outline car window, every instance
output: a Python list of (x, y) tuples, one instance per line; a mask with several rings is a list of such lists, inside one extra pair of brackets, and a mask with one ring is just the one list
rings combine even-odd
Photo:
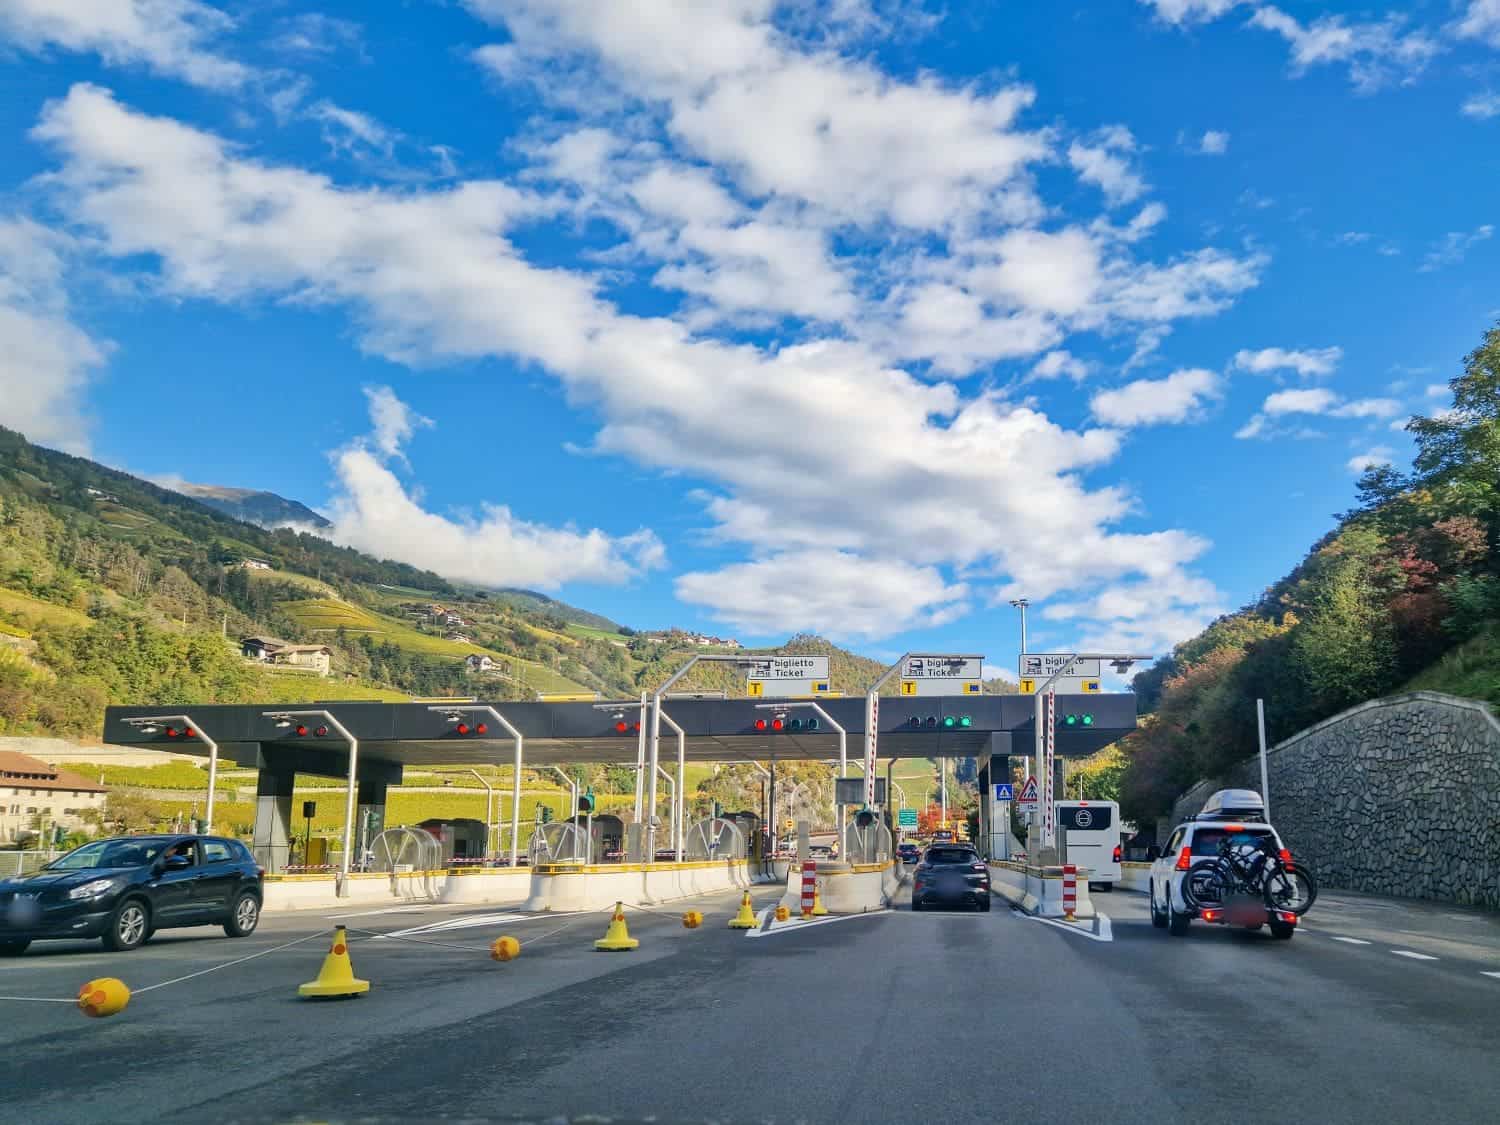
[(926, 861), (930, 864), (956, 864), (973, 862), (977, 857), (977, 853), (965, 848), (936, 848), (930, 848), (926, 855)]
[[(1192, 855), (1196, 857), (1201, 856), (1212, 856), (1217, 854), (1219, 844), (1229, 833), (1223, 828), (1200, 827), (1194, 834), (1192, 842)], [(1262, 838), (1270, 836), (1272, 832), (1267, 828), (1247, 828), (1236, 831), (1235, 835)]]
[(125, 868), (143, 866), (156, 858), (168, 842), (163, 840), (142, 838), (134, 839), (97, 841), (83, 846), (46, 865), (46, 870), (79, 870), (97, 868)]
[(1075, 807), (1062, 806), (1057, 809), (1059, 823), (1067, 829), (1081, 831), (1096, 831), (1111, 828), (1113, 810), (1107, 806), (1091, 806)]
[(1176, 852), (1180, 846), (1185, 832), (1184, 828), (1179, 828), (1171, 836), (1165, 849), (1165, 854), (1171, 854)]
[(204, 863), (225, 862), (232, 861), (236, 858), (227, 842), (218, 840), (207, 840), (203, 842)]
[(243, 842), (237, 840), (229, 842), (236, 859), (242, 862), (249, 863), (253, 863), (253, 857), (249, 850)]
[(171, 845), (165, 853), (165, 859), (168, 865), (180, 867), (184, 865), (179, 861), (183, 859), (187, 860), (187, 866), (196, 865), (198, 861), (197, 848), (193, 840), (184, 840)]

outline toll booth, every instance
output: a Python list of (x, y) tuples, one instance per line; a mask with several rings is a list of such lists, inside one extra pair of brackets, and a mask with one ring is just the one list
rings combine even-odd
[(591, 832), (591, 863), (623, 862), (624, 852), (625, 825), (621, 818), (612, 814), (594, 814), (591, 819), (587, 814), (580, 814), (572, 820), (582, 831)]
[(439, 842), (441, 862), (445, 864), (455, 859), (480, 859), (485, 853), (486, 826), (482, 821), (464, 818), (447, 820), (433, 818), (422, 822), (417, 826)]

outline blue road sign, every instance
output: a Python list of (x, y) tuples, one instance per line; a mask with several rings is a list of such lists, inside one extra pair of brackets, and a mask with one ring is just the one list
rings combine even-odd
[(1014, 786), (1010, 783), (996, 783), (994, 786), (994, 799), (1000, 801), (1012, 801), (1014, 798)]

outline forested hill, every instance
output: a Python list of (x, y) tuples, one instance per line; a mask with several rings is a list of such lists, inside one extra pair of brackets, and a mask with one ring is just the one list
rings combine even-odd
[(1128, 816), (1158, 816), (1183, 789), (1256, 752), (1255, 698), (1266, 699), (1267, 735), (1271, 744), (1363, 700), (1403, 690), (1428, 688), (1500, 702), (1500, 330), (1498, 326), (1464, 359), (1462, 373), (1451, 380), (1452, 405), (1427, 417), (1413, 417), (1406, 427), (1417, 447), (1410, 470), (1384, 465), (1367, 471), (1358, 482), (1358, 503), (1289, 575), (1272, 585), (1257, 602), (1215, 622), (1134, 681), (1145, 720), (1122, 744), (1128, 762), (1121, 792)]
[[(243, 523), (190, 498), (93, 462), (31, 445), (15, 432), (0, 429), (0, 733), (97, 735), (107, 703), (269, 702), (325, 698), (405, 699), (412, 695), (478, 695), (494, 699), (533, 698), (538, 693), (596, 692), (615, 699), (654, 689), (699, 648), (692, 636), (674, 631), (644, 634), (531, 590), (479, 590), (400, 563), (382, 561), (313, 535)], [(331, 678), (254, 665), (242, 658), (238, 641), (250, 635), (329, 645), (333, 655)], [(770, 652), (828, 654), (836, 690), (859, 692), (882, 667), (813, 636), (797, 636)], [(743, 672), (708, 663), (682, 686), (742, 693)], [(491, 659), (480, 671), (466, 665), (469, 657)]]

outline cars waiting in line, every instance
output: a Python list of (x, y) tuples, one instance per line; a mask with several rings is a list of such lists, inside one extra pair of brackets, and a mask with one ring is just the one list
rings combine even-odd
[(935, 843), (923, 855), (913, 874), (912, 891), (912, 911), (919, 911), (935, 905), (971, 905), (981, 911), (989, 911), (991, 902), (989, 869), (971, 844)]
[(917, 864), (921, 858), (921, 849), (914, 843), (903, 843), (897, 846), (896, 853), (897, 857), (903, 864)]
[(110, 838), (87, 843), (27, 875), (0, 880), (0, 956), (20, 956), (34, 940), (101, 939), (107, 950), (134, 950), (160, 929), (205, 925), (221, 926), (228, 937), (245, 937), (256, 930), (263, 901), (263, 872), (243, 842), (229, 838), (174, 835), (156, 835)]

